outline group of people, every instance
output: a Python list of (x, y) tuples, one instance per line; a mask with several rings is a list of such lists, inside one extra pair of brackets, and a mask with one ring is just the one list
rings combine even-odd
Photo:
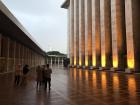
[[(49, 91), (51, 88), (51, 78), (52, 70), (49, 66), (49, 64), (45, 64), (47, 65), (37, 66), (36, 70), (36, 74), (37, 88), (41, 86), (41, 85), (45, 85), (44, 86), (45, 91), (47, 88), (47, 83), (49, 87)], [(29, 68), (29, 67), (30, 66), (26, 65), (22, 67), (22, 65), (18, 64), (15, 69), (15, 84), (18, 85), (26, 84), (28, 72), (30, 71)]]
[(50, 91), (51, 87), (51, 78), (52, 70), (49, 66), (49, 64), (46, 65), (40, 66), (37, 67), (36, 72), (36, 78), (37, 84), (37, 88), (41, 86), (41, 85), (45, 85), (44, 86), (45, 91), (47, 88), (47, 83)]
[(22, 65), (18, 64), (17, 66), (16, 64), (15, 73), (15, 84), (18, 85), (20, 84), (21, 85), (25, 83), (26, 83), (27, 73), (28, 75), (29, 70), (29, 66), (28, 65), (24, 65), (22, 68)]

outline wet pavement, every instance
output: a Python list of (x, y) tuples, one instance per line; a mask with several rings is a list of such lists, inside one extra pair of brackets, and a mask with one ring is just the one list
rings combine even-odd
[(89, 70), (83, 70), (72, 68), (70, 70), (64, 69), (61, 65), (60, 67), (56, 66), (57, 67), (53, 67), (52, 82), (52, 86), (50, 91), (48, 90), (44, 91), (44, 86), (42, 86), (38, 89), (36, 88), (36, 84), (34, 72), (30, 72), (27, 83), (26, 85), (18, 86), (14, 85), (13, 80), (14, 82), (14, 76), (15, 75), (11, 74), (0, 75), (0, 105), (140, 105), (140, 74), (133, 74), (133, 75), (122, 73), (116, 73), (107, 71)]

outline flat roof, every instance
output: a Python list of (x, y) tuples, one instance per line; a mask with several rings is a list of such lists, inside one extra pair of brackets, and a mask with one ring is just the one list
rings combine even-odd
[[(36, 42), (38, 41), (35, 41), (35, 40), (31, 35), (23, 26), (18, 20), (10, 11), (4, 4), (1, 0), (0, 3), (0, 15), (2, 19), (6, 21), (10, 28), (11, 25), (12, 29), (17, 30), (21, 30), (19, 31), (21, 32), (17, 31), (22, 34), (21, 35), (21, 36), (25, 36), (24, 39), (27, 39), (27, 36), (30, 40), (30, 42), (32, 42), (33, 45), (34, 43), (34, 48), (36, 45), (36, 48), (43, 52), (44, 52), (40, 45)], [(1, 29), (2, 31), (3, 29), (3, 27), (0, 27)], [(19, 34), (15, 36), (19, 37), (20, 35), (19, 35)], [(4, 26), (6, 24), (5, 22)], [(6, 30), (6, 29), (4, 30), (5, 32)], [(10, 20), (12, 21), (7, 21)], [(21, 42), (24, 43), (26, 42)], [(30, 43), (27, 44), (32, 44)], [(25, 45), (27, 45), (26, 43)], [(15, 24), (12, 24), (13, 23)], [(7, 29), (8, 30), (8, 27)], [(33, 47), (32, 48), (33, 50)]]
[(63, 8), (68, 9), (70, 2), (70, 0), (65, 0), (63, 4), (62, 3), (61, 8)]

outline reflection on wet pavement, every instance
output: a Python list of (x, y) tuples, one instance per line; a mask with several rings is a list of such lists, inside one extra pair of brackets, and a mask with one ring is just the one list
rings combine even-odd
[(52, 88), (50, 92), (48, 90), (46, 91), (43, 90), (43, 85), (40, 89), (36, 90), (36, 84), (35, 79), (33, 73), (30, 73), (30, 76), (28, 82), (26, 86), (14, 86), (13, 81), (13, 75), (0, 75), (0, 104), (3, 105), (140, 105), (140, 75), (136, 74), (130, 75), (122, 73), (115, 73), (107, 71), (89, 70), (84, 70), (73, 68), (69, 70), (57, 66), (58, 67), (53, 67), (52, 82)]

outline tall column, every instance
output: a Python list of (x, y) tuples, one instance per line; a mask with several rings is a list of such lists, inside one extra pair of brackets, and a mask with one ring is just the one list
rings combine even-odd
[(70, 0), (70, 65), (74, 65), (74, 0)]
[(3, 60), (1, 60), (2, 58), (2, 36), (0, 32), (0, 74), (2, 70), (2, 65), (1, 67), (2, 63), (1, 61)]
[(140, 4), (139, 0), (125, 0), (125, 10), (126, 18), (125, 16), (126, 20), (126, 33), (127, 49), (127, 67), (130, 69), (135, 69), (136, 73), (138, 71), (139, 73), (140, 69), (139, 65), (140, 63), (140, 19), (139, 21), (140, 17), (139, 11), (140, 9)]
[(71, 25), (70, 20), (70, 6), (68, 7), (67, 16), (67, 24), (68, 22), (67, 29), (67, 58), (70, 58), (70, 49), (71, 51), (70, 47), (70, 43), (71, 45), (70, 40), (70, 34), (71, 36), (70, 31), (70, 23)]
[[(2, 44), (2, 36), (0, 32), (0, 57), (1, 57), (1, 50), (2, 46), (1, 48)], [(1, 59), (1, 58), (0, 58), (0, 59)]]
[(95, 67), (100, 67), (101, 65), (101, 47), (100, 40), (101, 42), (100, 33), (100, 0), (92, 0), (92, 58), (93, 60), (92, 65)]
[(111, 46), (112, 48), (111, 43), (111, 39), (112, 41), (111, 34), (111, 0), (100, 0), (100, 18), (101, 34), (101, 63), (102, 67), (112, 67), (111, 65), (112, 61), (111, 58), (112, 60), (111, 56), (112, 52)]
[(74, 0), (74, 65), (79, 65), (79, 0)]
[(10, 72), (14, 70), (14, 43), (12, 39), (9, 39), (9, 54), (8, 67), (8, 72)]
[(84, 16), (85, 11), (83, 10), (85, 10), (84, 6), (85, 8), (84, 4), (84, 0), (79, 0), (79, 64), (80, 66), (84, 66), (85, 64), (85, 14)]
[(10, 41), (9, 37), (6, 37), (6, 43), (7, 41), (6, 50), (5, 54), (6, 52), (6, 72), (8, 72), (9, 62), (9, 49)]
[(92, 15), (90, 14), (92, 14), (91, 10), (92, 12), (91, 0), (85, 0), (85, 66), (92, 66)]
[(126, 60), (124, 59), (126, 59), (125, 55), (126, 51), (126, 45), (125, 30), (125, 21), (124, 6), (125, 8), (124, 4), (124, 0), (111, 0), (111, 12), (112, 28), (112, 52), (113, 56), (112, 54), (113, 58), (113, 68), (124, 69), (125, 67)]
[(14, 51), (13, 49), (14, 56), (13, 54), (14, 62), (14, 68), (13, 68), (15, 72), (16, 64), (16, 43), (15, 39), (13, 43)]

